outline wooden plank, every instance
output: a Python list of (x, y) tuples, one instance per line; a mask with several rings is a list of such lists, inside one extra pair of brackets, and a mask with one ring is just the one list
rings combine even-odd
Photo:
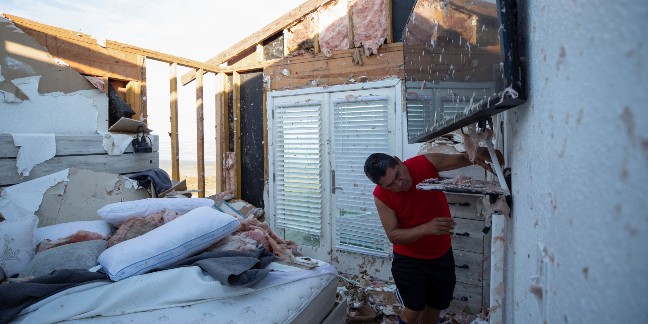
[(313, 15), (313, 28), (315, 32), (314, 35), (313, 39), (314, 45), (314, 52), (316, 53), (320, 53), (319, 36), (319, 15), (314, 14), (316, 15)]
[(240, 74), (234, 71), (233, 76), (233, 98), (234, 134), (234, 148), (235, 156), (236, 188), (236, 192), (235, 197), (241, 199), (241, 152), (240, 133), (241, 129), (240, 124), (240, 119), (241, 115), (240, 111), (241, 107), (240, 92), (241, 81)]
[(28, 177), (20, 177), (17, 172), (15, 159), (0, 159), (0, 186), (12, 185), (47, 175), (72, 167), (100, 172), (117, 173), (123, 174), (128, 173), (134, 173), (150, 169), (159, 167), (159, 157), (157, 151), (152, 153), (131, 153), (111, 156), (106, 154), (98, 155), (68, 156), (57, 156), (34, 167)]
[(142, 55), (138, 55), (138, 62), (140, 69), (140, 75), (142, 80), (139, 85), (139, 96), (141, 115), (141, 120), (147, 123), (148, 119), (147, 99), (146, 66), (146, 57)]
[(204, 147), (204, 120), (203, 97), (203, 70), (199, 69), (196, 78), (196, 108), (197, 142), (197, 162), (198, 184), (198, 198), (205, 198), (205, 182)]
[(386, 16), (386, 31), (387, 33), (386, 38), (386, 42), (389, 43), (393, 43), (393, 36), (392, 15), (392, 0), (384, 0)]
[(482, 231), (484, 226), (484, 222), (480, 220), (475, 220), (458, 218), (454, 218), (456, 225), (455, 229), (453, 231), (454, 235), (452, 235), (452, 245), (457, 250), (484, 254), (484, 235)]
[[(269, 165), (268, 154), (268, 131), (267, 108), (267, 91), (262, 91), (263, 96), (262, 100), (263, 114), (263, 140), (264, 146), (263, 144), (264, 152), (264, 182), (268, 180), (268, 169)], [(264, 87), (265, 90), (265, 84)]]
[(228, 130), (226, 122), (227, 120), (227, 105), (228, 100), (227, 83), (228, 83), (227, 76), (223, 73), (219, 73), (216, 77), (216, 84), (215, 115), (215, 132), (216, 136), (215, 141), (216, 145), (215, 149), (216, 189), (216, 193), (223, 192), (225, 187), (224, 178), (223, 176), (225, 171), (223, 167), (225, 142), (224, 138), (227, 138), (226, 134)]
[(179, 154), (179, 144), (178, 121), (178, 95), (177, 90), (178, 86), (177, 77), (177, 63), (172, 63), (170, 66), (170, 113), (171, 133), (170, 131), (171, 143), (172, 180), (180, 181)]
[[(102, 145), (103, 139), (102, 135), (96, 134), (91, 134), (87, 135), (55, 135), (56, 147), (56, 156), (76, 155), (107, 154)], [(14, 159), (18, 156), (19, 147), (16, 147), (13, 142), (12, 136), (8, 134), (0, 134), (0, 158), (9, 158)], [(159, 150), (159, 139), (157, 135), (149, 135), (153, 145), (153, 151), (156, 152)], [(128, 153), (132, 153), (133, 149), (130, 145), (125, 152)]]
[[(227, 61), (241, 52), (261, 42), (275, 34), (279, 31), (284, 29), (299, 19), (314, 11), (322, 5), (331, 0), (309, 0), (252, 34), (205, 62), (211, 65), (218, 65)], [(185, 85), (195, 79), (195, 71), (191, 71), (182, 76), (182, 84)]]
[(126, 103), (132, 108), (135, 113), (131, 118), (139, 121), (142, 115), (141, 96), (141, 82), (133, 80), (126, 83)]
[(484, 254), (464, 251), (453, 250), (455, 261), (457, 281), (464, 283), (477, 285), (481, 285), (483, 277), (483, 255)]
[[(404, 76), (402, 68), (403, 58), (401, 42), (381, 46), (378, 55), (372, 55), (368, 57), (363, 57), (363, 65), (356, 65), (352, 63), (353, 50), (334, 51), (332, 57), (327, 59), (321, 54), (305, 54), (297, 58), (287, 58), (275, 64), (264, 69), (264, 73), (271, 78), (271, 90), (280, 90), (304, 87), (311, 87), (315, 84), (319, 86), (327, 86), (350, 83), (351, 77), (356, 82), (381, 80), (390, 76), (394, 76), (402, 79)], [(291, 72), (287, 77), (282, 72), (283, 68)]]

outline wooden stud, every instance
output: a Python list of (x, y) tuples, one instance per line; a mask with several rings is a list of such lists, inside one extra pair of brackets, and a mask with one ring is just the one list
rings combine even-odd
[(170, 113), (171, 131), (169, 134), (171, 138), (171, 144), (172, 180), (176, 181), (180, 181), (179, 156), (178, 120), (178, 98), (177, 89), (178, 85), (177, 74), (177, 63), (172, 63), (170, 66)]
[(197, 136), (197, 162), (198, 184), (198, 198), (205, 198), (205, 176), (204, 153), (204, 126), (203, 103), (203, 78), (204, 70), (198, 69), (196, 76), (196, 114)]
[(225, 187), (223, 174), (227, 171), (223, 168), (224, 164), (225, 140), (228, 130), (226, 120), (227, 122), (227, 113), (228, 109), (227, 105), (228, 101), (228, 95), (227, 86), (228, 80), (227, 75), (223, 73), (218, 73), (216, 79), (215, 117), (215, 132), (216, 136), (215, 140), (216, 146), (215, 145), (216, 177), (216, 193), (223, 192)]
[(256, 52), (257, 62), (263, 62), (264, 58), (264, 48), (262, 43), (258, 43), (256, 46)]
[(138, 55), (138, 61), (140, 68), (141, 81), (139, 84), (139, 96), (138, 100), (140, 104), (141, 120), (146, 123), (148, 119), (147, 100), (147, 94), (146, 71), (146, 56), (142, 55)]
[(386, 42), (389, 43), (393, 43), (393, 38), (392, 17), (392, 0), (384, 0), (385, 5), (386, 19)]
[(263, 103), (262, 104), (263, 110), (263, 127), (264, 131), (263, 132), (264, 164), (264, 183), (269, 179), (268, 176), (268, 130), (267, 107), (266, 103), (267, 99), (267, 91), (265, 88), (262, 92)]
[(241, 158), (240, 128), (241, 107), (240, 92), (241, 80), (240, 75), (236, 70), (233, 74), (233, 95), (234, 135), (234, 145), (233, 149), (235, 153), (236, 191), (235, 196), (240, 199), (241, 197)]
[(313, 14), (312, 17), (313, 21), (312, 27), (315, 32), (314, 35), (313, 39), (314, 45), (314, 52), (316, 53), (320, 53), (319, 36), (319, 15)]
[(353, 16), (352, 11), (353, 3), (352, 5), (353, 0), (347, 0), (348, 12), (347, 10), (348, 24), (348, 33), (349, 45), (349, 49), (353, 49), (355, 47), (354, 44), (354, 35), (353, 20)]

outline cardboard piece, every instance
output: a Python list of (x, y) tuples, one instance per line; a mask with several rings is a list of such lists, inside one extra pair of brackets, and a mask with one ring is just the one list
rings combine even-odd
[(109, 128), (109, 132), (116, 133), (122, 133), (137, 134), (138, 128), (141, 125), (145, 134), (150, 134), (152, 131), (147, 124), (141, 121), (123, 117), (121, 117), (118, 121)]
[(136, 188), (127, 177), (115, 174), (70, 168), (69, 181), (60, 183), (48, 189), (43, 196), (42, 202), (36, 214), (39, 218), (39, 227), (75, 221), (100, 220), (96, 211), (108, 204), (116, 202), (127, 201), (149, 198), (147, 190)]

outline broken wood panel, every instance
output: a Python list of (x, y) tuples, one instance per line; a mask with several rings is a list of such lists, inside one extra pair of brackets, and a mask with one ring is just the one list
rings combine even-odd
[(263, 72), (254, 72), (250, 73), (240, 74), (241, 81), (240, 96), (241, 100), (240, 117), (240, 127), (241, 167), (240, 171), (241, 177), (241, 198), (257, 207), (264, 208), (263, 196), (264, 184), (264, 163), (266, 159), (266, 155), (264, 155), (264, 131), (263, 98)]
[[(103, 136), (98, 134), (90, 135), (55, 135), (56, 147), (56, 156), (77, 155), (107, 154), (106, 150), (102, 147)], [(11, 135), (7, 134), (0, 134), (0, 158), (10, 158), (14, 159), (18, 156), (19, 147), (15, 146)], [(153, 145), (153, 152), (157, 152), (159, 149), (159, 139), (157, 135), (149, 135)], [(132, 145), (124, 152), (129, 153), (133, 152)], [(14, 162), (15, 167), (15, 159)]]
[(106, 154), (102, 155), (62, 156), (56, 156), (49, 160), (35, 166), (31, 171), (29, 177), (21, 177), (17, 172), (15, 159), (0, 159), (0, 186), (12, 185), (47, 175), (72, 167), (100, 172), (117, 173), (123, 174), (139, 172), (159, 167), (159, 159), (158, 152), (152, 153), (133, 153), (111, 156)]
[(470, 252), (453, 249), (455, 264), (455, 271), (457, 278), (457, 282), (459, 282), (481, 286), (483, 277), (483, 270), (482, 266), (483, 262), (483, 253), (478, 253)]
[(345, 50), (333, 52), (333, 56), (327, 59), (323, 55), (313, 54), (305, 54), (297, 58), (288, 58), (264, 69), (264, 73), (271, 78), (270, 86), (271, 90), (279, 90), (318, 86), (327, 86), (357, 82), (375, 81), (393, 76), (403, 79), (402, 61), (403, 61), (401, 44), (394, 44), (380, 47), (379, 54), (363, 58), (363, 65), (356, 65), (352, 63), (354, 50)]
[(472, 314), (476, 314), (480, 313), (482, 306), (482, 289), (481, 285), (473, 285), (460, 282), (457, 282), (453, 296), (454, 300), (453, 302), (459, 307), (457, 308), (463, 310), (466, 305)]
[(482, 231), (485, 223), (481, 220), (474, 220), (458, 218), (455, 217), (456, 226), (453, 231), (454, 235), (452, 235), (452, 246), (457, 250), (479, 253), (484, 253), (484, 235)]

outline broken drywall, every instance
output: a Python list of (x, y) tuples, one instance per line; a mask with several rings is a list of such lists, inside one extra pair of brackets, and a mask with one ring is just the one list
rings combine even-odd
[(14, 145), (20, 148), (18, 152), (16, 165), (18, 173), (22, 176), (29, 176), (30, 173), (33, 167), (54, 157), (56, 153), (56, 142), (54, 134), (42, 134), (26, 133), (24, 134), (11, 134), (14, 142)]
[(0, 78), (0, 116), (0, 132), (15, 133), (49, 133), (64, 134), (93, 133), (97, 131), (106, 131), (108, 126), (108, 100), (106, 95), (92, 86), (87, 80), (75, 71), (54, 58), (45, 49), (29, 36), (21, 31), (9, 20), (0, 15)]
[(101, 133), (103, 137), (103, 141), (102, 144), (104, 148), (109, 155), (120, 155), (124, 153), (126, 149), (130, 146), (133, 139), (133, 135), (125, 134), (119, 134), (111, 133), (105, 132), (107, 133)]
[(45, 192), (53, 186), (68, 180), (69, 168), (58, 172), (26, 182), (5, 188), (0, 195), (0, 213), (7, 219), (17, 219), (23, 217), (27, 217), (35, 214), (41, 204)]

